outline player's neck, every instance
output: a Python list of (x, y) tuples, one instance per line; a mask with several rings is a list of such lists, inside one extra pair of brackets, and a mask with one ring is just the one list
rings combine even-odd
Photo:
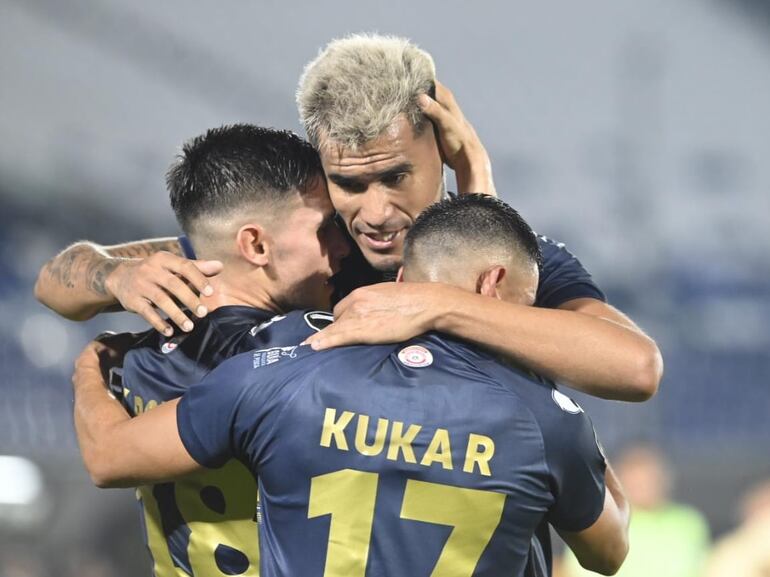
[(201, 302), (210, 312), (224, 306), (246, 306), (277, 313), (281, 312), (273, 302), (268, 293), (256, 283), (251, 284), (245, 283), (233, 282), (223, 273), (216, 277), (212, 277), (210, 281), (214, 291), (212, 295), (208, 297), (201, 295)]

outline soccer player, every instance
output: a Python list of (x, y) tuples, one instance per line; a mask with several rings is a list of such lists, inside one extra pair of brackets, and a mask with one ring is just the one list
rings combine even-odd
[[(379, 36), (359, 36), (333, 41), (305, 70), (298, 93), (301, 117), (309, 137), (321, 154), (332, 201), (358, 248), (347, 258), (337, 281), (339, 297), (360, 286), (335, 307), (336, 323), (310, 341), (319, 348), (354, 342), (397, 342), (431, 329), (439, 329), (502, 354), (546, 376), (593, 395), (613, 399), (637, 401), (648, 399), (657, 389), (662, 373), (662, 361), (656, 344), (627, 317), (606, 303), (603, 294), (576, 258), (559, 243), (539, 237), (543, 258), (535, 308), (483, 298), (445, 283), (371, 284), (392, 278), (401, 261), (404, 235), (421, 211), (444, 196), (443, 162), (456, 171), (459, 192), (494, 192), (489, 159), (485, 149), (448, 90), (436, 82), (432, 57), (406, 40)], [(152, 305), (168, 314), (170, 321), (187, 331), (195, 324), (174, 301), (174, 297), (197, 316), (200, 303), (197, 291), (208, 291), (209, 261), (192, 266), (181, 256), (184, 245), (192, 256), (187, 240), (165, 239), (104, 248), (87, 242), (73, 245), (42, 268), (35, 293), (43, 303), (69, 318), (83, 319), (115, 305), (140, 313), (157, 329), (171, 335), (171, 325), (163, 320)], [(177, 273), (192, 283), (192, 289), (177, 281)], [(435, 99), (428, 96), (435, 85)]]
[[(432, 333), (395, 345), (345, 347), (317, 353), (310, 347), (257, 350), (227, 360), (183, 396), (133, 420), (105, 392), (96, 345), (89, 346), (79, 358), (75, 377), (76, 426), (84, 460), (100, 486), (118, 486), (173, 477), (238, 458), (260, 477), (262, 576), (287, 575), (361, 576), (368, 575), (549, 575), (551, 568), (546, 524), (553, 524), (586, 567), (609, 575), (616, 571), (626, 555), (628, 508), (617, 480), (606, 465), (592, 426), (584, 411), (550, 382), (513, 364), (504, 364), (466, 342)], [(539, 249), (534, 233), (511, 207), (489, 196), (471, 195), (433, 205), (419, 217), (407, 235), (402, 279), (409, 282), (445, 282), (487, 298), (531, 306), (537, 288)]]
[[(153, 330), (141, 335), (125, 357), (119, 394), (130, 415), (136, 416), (182, 394), (223, 360), (253, 348), (293, 346), (332, 320), (329, 314), (310, 313), (286, 318), (282, 313), (297, 309), (328, 309), (332, 288), (329, 282), (349, 248), (341, 230), (337, 227), (317, 152), (309, 143), (289, 132), (240, 124), (213, 129), (187, 142), (166, 176), (170, 199), (180, 225), (202, 256), (224, 263), (221, 273), (210, 280), (215, 292), (200, 299), (209, 313), (197, 322), (193, 330), (167, 338)], [(255, 479), (243, 465), (233, 460), (220, 469), (190, 475), (180, 482), (141, 486), (137, 494), (143, 510), (143, 526), (156, 577), (201, 577), (211, 575), (258, 575), (259, 553), (254, 519), (257, 491)]]

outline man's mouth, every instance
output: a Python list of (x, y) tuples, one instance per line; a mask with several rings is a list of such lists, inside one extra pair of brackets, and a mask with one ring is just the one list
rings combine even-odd
[(381, 251), (391, 249), (403, 230), (402, 228), (401, 230), (395, 231), (371, 233), (361, 233), (361, 236), (364, 237), (366, 245), (371, 249)]

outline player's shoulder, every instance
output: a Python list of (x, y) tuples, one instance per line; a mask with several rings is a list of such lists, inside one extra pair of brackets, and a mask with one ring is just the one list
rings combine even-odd
[(396, 363), (408, 369), (427, 369), (434, 371), (453, 373), (463, 378), (468, 378), (468, 371), (478, 374), (479, 378), (486, 378), (486, 373), (479, 367), (491, 357), (470, 343), (446, 334), (435, 332), (430, 332), (383, 350), (383, 354), (391, 356)]
[(228, 353), (227, 349), (242, 335), (247, 334), (254, 325), (270, 317), (271, 313), (250, 307), (242, 306), (225, 306), (216, 309), (203, 318), (196, 320), (194, 328), (191, 332), (185, 332), (176, 327), (172, 336), (167, 337), (151, 329), (137, 343), (131, 351), (146, 354), (177, 355), (181, 354), (192, 359), (198, 359), (206, 352), (213, 353), (214, 351)]
[(516, 398), (518, 403), (543, 427), (550, 427), (571, 416), (584, 414), (582, 407), (552, 381), (522, 366), (487, 352), (461, 340), (436, 334), (429, 337), (423, 341), (427, 346), (439, 344), (443, 350), (448, 352), (455, 365), (450, 367), (453, 371), (457, 369), (458, 362), (484, 375), (480, 378), (505, 391), (511, 396)]
[(322, 328), (332, 320), (330, 314), (319, 311), (297, 311), (285, 315), (251, 307), (239, 306), (219, 307), (203, 319), (199, 319), (192, 333), (183, 333), (160, 342), (160, 353), (168, 354), (178, 348), (187, 356), (202, 362), (210, 358), (215, 365), (223, 360), (254, 349), (295, 345)]
[(486, 368), (510, 394), (516, 397), (521, 405), (535, 422), (544, 434), (553, 429), (557, 429), (565, 423), (569, 423), (572, 418), (583, 414), (583, 408), (567, 394), (561, 390), (556, 383), (523, 367), (501, 360), (497, 360), (488, 364)]
[(462, 379), (477, 382), (482, 382), (499, 389), (522, 402), (529, 403), (531, 397), (535, 398), (548, 396), (553, 386), (553, 382), (523, 367), (507, 361), (496, 355), (461, 339), (439, 333), (429, 333), (406, 343), (394, 351), (402, 364), (421, 366), (431, 365), (437, 369), (457, 376)]
[(544, 264), (554, 260), (558, 261), (563, 260), (576, 259), (575, 255), (569, 250), (564, 242), (542, 234), (535, 233), (542, 256), (542, 260)]
[(327, 311), (309, 310), (298, 310), (283, 314), (275, 315), (253, 326), (250, 331), (254, 348), (261, 346), (288, 346), (299, 343), (309, 336), (321, 330), (333, 322), (333, 315)]
[(291, 329), (303, 333), (312, 333), (317, 332), (325, 328), (334, 321), (333, 313), (327, 311), (313, 310), (307, 309), (305, 310), (297, 310), (284, 314), (275, 316), (258, 328), (258, 332), (269, 326), (283, 327), (288, 330)]
[(568, 301), (580, 298), (593, 298), (606, 302), (606, 297), (577, 257), (567, 249), (564, 243), (542, 235), (537, 235), (541, 253), (540, 276), (537, 293), (536, 306), (548, 308), (557, 308), (562, 304)]
[(299, 375), (309, 376), (319, 363), (317, 357), (329, 356), (315, 351), (310, 347), (298, 344), (280, 345), (255, 348), (238, 354), (224, 361), (211, 374), (211, 379), (218, 383), (228, 382), (239, 388), (249, 388), (266, 389)]

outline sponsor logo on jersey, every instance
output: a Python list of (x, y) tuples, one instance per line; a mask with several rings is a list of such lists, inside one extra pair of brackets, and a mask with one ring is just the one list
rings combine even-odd
[(284, 315), (276, 315), (268, 320), (254, 327), (250, 331), (250, 335), (254, 336), (264, 329), (276, 322), (281, 321), (287, 317)]
[(286, 347), (277, 347), (255, 351), (253, 354), (253, 368), (260, 368), (272, 364), (281, 360), (284, 358), (297, 358), (296, 350), (299, 346), (290, 346)]
[(414, 368), (422, 368), (430, 366), (433, 362), (433, 356), (431, 352), (423, 346), (417, 345), (411, 345), (398, 352), (398, 359), (403, 365)]
[(583, 409), (575, 402), (567, 396), (556, 389), (553, 389), (552, 393), (552, 397), (555, 403), (564, 411), (569, 413), (576, 414), (583, 412)]
[(335, 320), (332, 313), (321, 311), (312, 311), (304, 314), (304, 319), (308, 326), (317, 332), (323, 329), (332, 323)]

